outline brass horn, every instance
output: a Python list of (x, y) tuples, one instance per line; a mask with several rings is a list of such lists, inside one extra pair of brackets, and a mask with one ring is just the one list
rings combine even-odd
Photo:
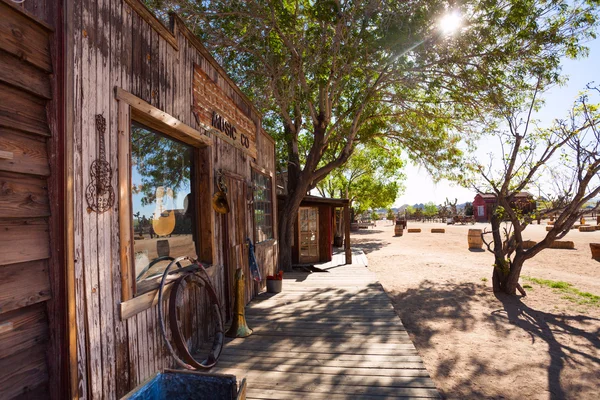
[(229, 213), (230, 209), (227, 198), (226, 193), (222, 191), (218, 191), (213, 195), (212, 202), (213, 209), (217, 212), (221, 214), (225, 214)]
[(244, 290), (244, 275), (242, 269), (238, 268), (236, 272), (235, 281), (235, 301), (232, 322), (230, 327), (225, 334), (228, 337), (242, 338), (250, 336), (253, 330), (248, 327), (245, 317)]
[(227, 187), (222, 175), (220, 169), (217, 173), (217, 183), (218, 191), (213, 195), (212, 202), (213, 209), (217, 212), (221, 214), (226, 214), (230, 212), (230, 207), (228, 203), (227, 196)]

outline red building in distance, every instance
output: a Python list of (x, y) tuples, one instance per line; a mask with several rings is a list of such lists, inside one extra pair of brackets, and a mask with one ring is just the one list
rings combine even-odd
[[(496, 194), (490, 193), (478, 193), (475, 197), (473, 203), (473, 216), (477, 222), (489, 222), (493, 211), (497, 203), (497, 199)], [(515, 195), (515, 204), (512, 204), (513, 208), (515, 205), (525, 212), (530, 212), (534, 210), (536, 206), (536, 204), (531, 194), (527, 192), (520, 192)]]

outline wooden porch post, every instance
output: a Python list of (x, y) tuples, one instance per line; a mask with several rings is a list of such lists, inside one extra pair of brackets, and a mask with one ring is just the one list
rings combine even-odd
[(345, 233), (345, 252), (346, 264), (352, 264), (352, 256), (350, 242), (350, 227), (351, 223), (350, 218), (349, 204), (345, 203), (344, 206), (344, 217), (345, 225), (344, 223)]

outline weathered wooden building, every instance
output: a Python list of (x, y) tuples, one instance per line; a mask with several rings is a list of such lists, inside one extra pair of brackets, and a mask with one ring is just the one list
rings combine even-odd
[[(346, 264), (352, 264), (352, 257), (350, 243), (350, 212), (348, 199), (335, 199), (308, 195), (303, 198), (295, 221), (294, 238), (292, 245), (292, 263), (297, 264), (304, 264), (323, 263), (331, 261), (333, 256), (334, 237), (338, 229), (340, 230), (338, 239), (340, 242), (338, 246), (344, 245)], [(278, 194), (278, 200), (281, 206), (285, 198), (285, 194)]]
[[(172, 257), (191, 255), (212, 266), (207, 269), (219, 296), (224, 316), (232, 314), (234, 269), (241, 267), (249, 277), (246, 238), (252, 238), (263, 275), (275, 273), (278, 254), (274, 182), (275, 148), (273, 140), (261, 128), (261, 115), (179, 18), (173, 15), (167, 28), (137, 0), (88, 0), (26, 1), (21, 4), (0, 0), (0, 241), (0, 398), (118, 398), (160, 369), (173, 365), (158, 328), (157, 280)], [(211, 332), (205, 295), (200, 289), (188, 289), (179, 309), (179, 320), (189, 345), (200, 344)], [(230, 211), (224, 215), (213, 211), (213, 194), (226, 188)], [(256, 282), (246, 279), (246, 302), (260, 290)]]

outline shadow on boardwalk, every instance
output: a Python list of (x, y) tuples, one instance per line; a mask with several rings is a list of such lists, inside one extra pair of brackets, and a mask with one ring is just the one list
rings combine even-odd
[[(436, 382), (443, 380), (451, 384), (441, 388), (442, 396), (452, 398), (547, 398), (554, 399), (577, 398), (597, 398), (600, 388), (600, 319), (576, 313), (565, 314), (536, 310), (516, 296), (494, 295), (489, 288), (473, 283), (456, 283), (436, 284), (430, 281), (424, 281), (417, 287), (402, 292), (390, 293), (395, 307)], [(517, 384), (519, 380), (536, 380), (536, 384), (530, 393), (518, 393), (509, 383)], [(544, 362), (532, 362), (526, 354), (531, 354), (532, 348), (543, 355)], [(494, 384), (476, 384), (483, 376)], [(503, 388), (503, 382), (509, 382)]]
[(354, 265), (329, 269), (330, 273), (289, 273), (284, 276), (283, 292), (276, 295), (261, 295), (254, 299), (246, 309), (247, 324), (255, 330), (251, 336), (243, 339), (228, 339), (215, 371), (248, 378), (249, 398), (297, 399), (296, 398), (337, 400), (358, 398), (368, 400), (379, 400), (383, 398), (439, 398), (439, 394), (412, 342), (375, 275), (363, 266)]

